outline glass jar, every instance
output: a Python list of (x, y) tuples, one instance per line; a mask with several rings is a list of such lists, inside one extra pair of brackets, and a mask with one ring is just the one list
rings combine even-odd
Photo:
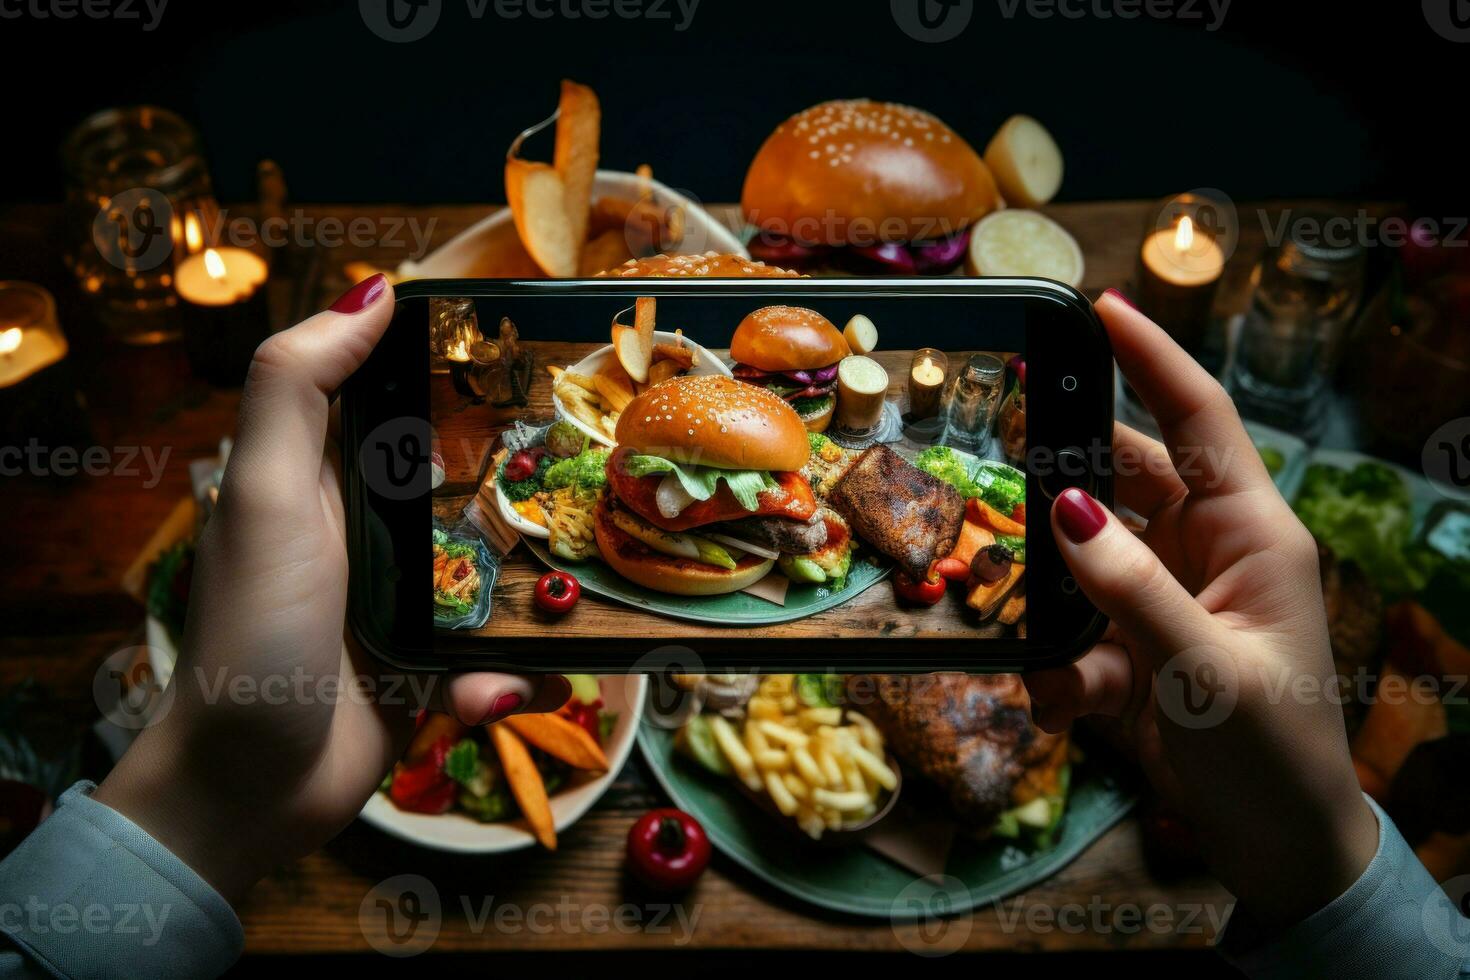
[(991, 431), (1002, 397), (1005, 368), (1000, 359), (989, 353), (973, 354), (955, 381), (945, 411), (945, 430), (940, 443), (983, 456), (989, 448)]
[(84, 294), (95, 298), (98, 314), (116, 337), (128, 343), (149, 344), (178, 338), (181, 328), (172, 313), (178, 302), (172, 287), (175, 253), (183, 247), (183, 215), (217, 215), (210, 179), (196, 131), (176, 114), (152, 105), (102, 110), (86, 119), (71, 132), (60, 149), (66, 180), (66, 260)]
[(467, 363), (470, 359), (470, 347), (483, 339), (478, 323), (474, 299), (459, 297), (435, 297), (430, 299), (430, 334), (431, 370), (441, 373), (449, 370), (451, 362)]

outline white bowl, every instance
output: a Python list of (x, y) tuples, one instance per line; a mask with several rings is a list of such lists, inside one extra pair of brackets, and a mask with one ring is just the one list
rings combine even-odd
[[(358, 816), (368, 823), (401, 840), (435, 850), (459, 853), (496, 854), (531, 847), (537, 842), (521, 818), (511, 822), (483, 823), (457, 813), (434, 815), (411, 813), (398, 809), (383, 792), (375, 792)], [(605, 710), (617, 713), (616, 723), (604, 748), (609, 762), (609, 772), (591, 778), (575, 777), (549, 798), (555, 828), (558, 834), (577, 821), (604, 794), (623, 767), (633, 747), (646, 696), (647, 676), (637, 675), (602, 675), (599, 679)]]
[[(396, 270), (403, 279), (464, 278), (472, 276), (479, 256), (484, 252), (484, 241), (513, 221), (512, 211), (505, 206), (470, 227), (420, 260), (405, 260)], [(681, 205), (685, 212), (685, 235), (675, 254), (701, 254), (708, 251), (749, 256), (739, 237), (702, 208), (700, 204), (656, 180), (650, 180), (648, 184), (657, 203), (663, 206)], [(595, 178), (594, 197), (613, 196), (629, 199), (636, 198), (644, 187), (643, 180), (635, 174), (617, 171), (598, 170)]]
[(545, 539), (549, 539), (549, 529), (523, 517), (515, 510), (513, 505), (505, 495), (500, 486), (497, 466), (497, 473), (490, 478), (494, 480), (495, 498), (501, 517), (515, 530), (524, 536)]
[[(732, 377), (732, 371), (723, 361), (701, 345), (684, 336), (677, 335), (671, 332), (655, 330), (654, 343), (676, 344), (682, 343), (693, 350), (696, 360), (695, 366), (684, 376), (717, 375)], [(557, 416), (568, 421), (581, 432), (599, 444), (614, 448), (617, 443), (600, 431), (584, 423), (567, 410), (553, 387), (553, 406)], [(567, 369), (581, 375), (594, 376), (603, 368), (608, 358), (614, 356), (610, 342)]]

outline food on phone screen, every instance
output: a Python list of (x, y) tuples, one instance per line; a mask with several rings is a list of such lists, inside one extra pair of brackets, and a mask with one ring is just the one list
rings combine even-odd
[(832, 323), (820, 314), (808, 309), (780, 305), (764, 307), (746, 316), (736, 329), (730, 345), (730, 354), (736, 363), (732, 370), (736, 378), (771, 391), (787, 401), (810, 431), (824, 432), (830, 423), (836, 403), (838, 363), (851, 354), (848, 342)]
[(970, 226), (1000, 204), (995, 182), (985, 162), (964, 139), (930, 113), (908, 106), (864, 100), (842, 100), (819, 104), (784, 121), (767, 140), (750, 165), (741, 198), (746, 220), (759, 231), (749, 246), (754, 257), (797, 269), (835, 269), (893, 275), (939, 274), (951, 271), (963, 261)]
[(675, 255), (663, 254), (641, 259), (630, 259), (622, 265), (599, 273), (597, 277), (645, 278), (797, 278), (800, 273), (738, 255), (709, 252), (697, 255)]
[(998, 184), (1003, 198), (1009, 207), (1034, 208), (1049, 202), (1060, 188), (1064, 170), (1061, 152), (1051, 135), (1039, 122), (1029, 116), (1018, 114), (1009, 118), (992, 138), (985, 151), (984, 158)]
[(897, 562), (915, 583), (927, 580), (932, 562), (953, 550), (964, 520), (965, 501), (953, 487), (916, 467), (881, 443), (864, 451), (835, 485), (831, 498), (833, 506), (846, 518), (860, 537)]
[(534, 592), (534, 600), (537, 607), (547, 612), (560, 615), (570, 611), (577, 601), (581, 593), (580, 584), (576, 578), (568, 573), (560, 571), (554, 571), (544, 574), (537, 582)]
[[(789, 405), (773, 393), (717, 375), (677, 378), (647, 390), (621, 414), (616, 433), (619, 446), (607, 462), (608, 492), (595, 511), (596, 539), (604, 560), (627, 579), (655, 590), (686, 595), (718, 594), (740, 590), (765, 576), (774, 564), (769, 551), (785, 548), (806, 552), (815, 535), (802, 533), (819, 518), (812, 490), (799, 471), (811, 455), (805, 429)], [(826, 524), (822, 525), (820, 544), (825, 544)]]
[(629, 870), (643, 883), (656, 890), (672, 892), (683, 891), (693, 886), (709, 863), (711, 846), (703, 827), (692, 816), (673, 808), (654, 809), (639, 818), (631, 827), (627, 838), (626, 853)]
[(476, 549), (473, 544), (451, 538), (443, 532), (436, 530), (433, 536), (434, 600), (436, 610), (446, 614), (463, 615), (472, 610), (478, 601), (482, 578), (476, 565)]

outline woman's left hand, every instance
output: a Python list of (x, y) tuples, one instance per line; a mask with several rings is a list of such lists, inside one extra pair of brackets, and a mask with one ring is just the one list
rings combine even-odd
[(337, 389), (362, 364), (389, 324), (394, 310), (393, 289), (381, 274), (354, 286), (329, 309), (267, 340), (256, 353), (243, 392), (237, 439), (222, 483), (218, 505), (200, 537), (182, 652), (165, 706), (95, 793), (96, 799), (122, 812), (190, 865), (232, 902), (273, 866), (314, 850), (352, 821), (405, 748), (419, 709), (445, 710), (472, 726), (516, 712), (554, 710), (566, 700), (570, 687), (560, 675), (530, 677), (483, 673), (402, 676), (362, 653), (344, 631), (348, 578), (346, 536), (333, 397)]

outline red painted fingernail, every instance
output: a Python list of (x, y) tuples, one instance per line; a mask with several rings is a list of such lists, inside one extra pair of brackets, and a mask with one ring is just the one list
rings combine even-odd
[(342, 314), (355, 314), (373, 304), (386, 290), (388, 283), (385, 274), (379, 273), (356, 284), (339, 297), (330, 307), (332, 311)]
[(1078, 488), (1069, 488), (1061, 493), (1056, 500), (1054, 507), (1058, 522), (1064, 534), (1074, 543), (1081, 544), (1093, 538), (1107, 523), (1106, 511), (1088, 494)]
[(482, 724), (490, 724), (500, 720), (516, 711), (523, 706), (524, 700), (520, 694), (512, 692), (501, 695), (495, 702), (490, 714)]
[(1121, 301), (1131, 308), (1137, 310), (1138, 308), (1128, 297), (1119, 290), (1115, 288), (1108, 288), (1104, 293), (1105, 296), (1110, 295)]

